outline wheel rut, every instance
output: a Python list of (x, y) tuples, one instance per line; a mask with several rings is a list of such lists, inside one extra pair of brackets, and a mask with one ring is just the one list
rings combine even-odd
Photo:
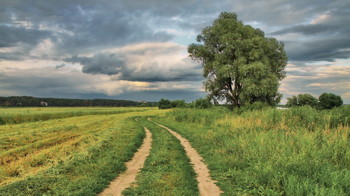
[(146, 159), (149, 155), (152, 144), (152, 135), (150, 131), (145, 127), (144, 126), (145, 133), (146, 131), (146, 136), (141, 146), (130, 161), (126, 162), (127, 171), (126, 169), (126, 171), (122, 173), (110, 183), (109, 187), (105, 189), (102, 193), (99, 194), (99, 196), (118, 196), (122, 195), (122, 191), (131, 186), (136, 180), (136, 176), (140, 171), (142, 169)]
[(181, 135), (165, 126), (154, 122), (157, 125), (167, 130), (168, 131), (178, 139), (185, 150), (187, 155), (191, 161), (193, 165), (194, 170), (197, 175), (198, 186), (199, 190), (201, 196), (217, 196), (219, 195), (224, 192), (216, 185), (214, 180), (212, 180), (210, 176), (210, 172), (206, 164), (202, 161), (203, 159), (199, 154), (191, 145), (189, 141), (181, 136)]

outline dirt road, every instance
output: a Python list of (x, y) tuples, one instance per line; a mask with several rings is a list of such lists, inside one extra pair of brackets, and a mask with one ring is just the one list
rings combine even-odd
[(98, 195), (100, 196), (120, 196), (122, 192), (122, 191), (131, 186), (134, 181), (135, 183), (136, 176), (143, 166), (146, 159), (150, 152), (151, 147), (152, 143), (152, 135), (150, 131), (146, 128), (144, 127), (146, 134), (146, 136), (143, 142), (143, 143), (139, 149), (134, 155), (132, 159), (126, 163), (127, 170), (123, 173), (119, 175), (116, 179), (112, 181), (108, 188), (106, 188), (103, 192)]
[(209, 169), (208, 169), (206, 164), (202, 161), (203, 159), (198, 153), (191, 145), (189, 141), (181, 136), (181, 135), (162, 125), (157, 123), (154, 123), (161, 127), (167, 130), (178, 139), (181, 143), (185, 150), (187, 155), (191, 161), (192, 164), (197, 175), (198, 186), (199, 190), (201, 196), (216, 196), (220, 195), (223, 191), (221, 191), (219, 187), (215, 184), (215, 181), (211, 179)]

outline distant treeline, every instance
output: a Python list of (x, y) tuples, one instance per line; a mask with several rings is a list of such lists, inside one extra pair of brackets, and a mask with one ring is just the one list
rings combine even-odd
[(127, 100), (123, 100), (101, 99), (75, 99), (53, 98), (39, 98), (28, 96), (13, 96), (9, 97), (0, 97), (0, 107), (25, 107), (50, 106), (61, 107), (65, 106), (72, 107), (80, 107), (99, 106), (122, 107), (129, 107), (133, 106), (144, 107), (153, 107), (159, 104), (156, 102), (144, 102), (146, 101), (139, 102)]

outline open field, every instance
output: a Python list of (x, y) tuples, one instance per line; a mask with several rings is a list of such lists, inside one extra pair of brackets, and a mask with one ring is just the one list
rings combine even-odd
[(121, 107), (117, 108), (113, 107), (34, 107), (30, 108), (29, 106), (24, 108), (0, 108), (0, 124), (10, 124), (26, 122), (31, 121), (39, 121), (44, 120), (64, 118), (76, 116), (92, 115), (115, 114), (128, 112), (139, 111), (146, 111), (152, 108), (140, 107)]
[[(44, 193), (48, 194), (61, 195), (73, 194), (74, 195), (93, 195), (100, 192), (116, 175), (125, 169), (124, 162), (131, 158), (136, 149), (141, 145), (144, 135), (143, 128), (134, 121), (134, 116), (154, 115), (162, 111), (148, 108), (147, 110), (143, 109), (138, 112), (125, 112), (120, 114), (100, 115), (90, 115), (34, 122), (29, 122), (18, 124), (10, 124), (0, 126), (0, 195), (39, 195)], [(124, 108), (109, 108), (110, 111), (117, 113), (124, 110)]]
[[(0, 125), (0, 195), (95, 195), (102, 192), (112, 180), (126, 169), (124, 163), (131, 159), (145, 137), (144, 127), (148, 128), (152, 134), (152, 147), (143, 167), (137, 176), (134, 185), (123, 191), (123, 195), (199, 195), (198, 183), (191, 162), (179, 140), (163, 128), (152, 122), (163, 124), (187, 139), (203, 158), (203, 162), (208, 166), (211, 176), (223, 192), (222, 195), (350, 195), (350, 107), (344, 107), (322, 112), (308, 107), (294, 108), (286, 110), (267, 109), (260, 111), (248, 111), (238, 114), (224, 108), (160, 110), (153, 108), (20, 108), (3, 110), (2, 116), (11, 116), (22, 115), (22, 111), (28, 111), (33, 116), (44, 114), (52, 114), (52, 118), (36, 120), (27, 120)], [(56, 117), (60, 114), (72, 114), (78, 115)], [(150, 116), (153, 122), (147, 121)]]

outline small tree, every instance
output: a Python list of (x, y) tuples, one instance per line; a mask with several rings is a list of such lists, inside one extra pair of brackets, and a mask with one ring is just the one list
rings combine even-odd
[(172, 108), (173, 107), (170, 100), (166, 99), (161, 99), (158, 103), (158, 108), (161, 109), (165, 109)]
[(292, 107), (300, 105), (298, 103), (298, 97), (297, 96), (293, 96), (288, 98), (287, 97), (287, 102), (286, 106), (288, 107)]
[(342, 98), (338, 95), (336, 95), (332, 93), (324, 93), (319, 96), (319, 107), (322, 109), (332, 109), (332, 108), (341, 106), (343, 103), (343, 102)]
[(223, 101), (238, 107), (246, 103), (263, 102), (273, 106), (280, 101), (281, 95), (278, 91), (279, 83), (285, 76), (284, 69), (287, 63), (287, 57), (284, 48), (284, 44), (273, 38), (265, 37), (264, 32), (260, 30), (244, 24), (237, 19), (237, 14), (224, 12), (214, 22), (212, 26), (207, 27), (202, 30), (202, 33), (197, 36), (197, 41), (204, 44), (192, 44), (188, 46), (189, 56), (201, 62), (204, 69), (203, 75), (206, 79), (204, 85), (206, 90), (211, 98)]

